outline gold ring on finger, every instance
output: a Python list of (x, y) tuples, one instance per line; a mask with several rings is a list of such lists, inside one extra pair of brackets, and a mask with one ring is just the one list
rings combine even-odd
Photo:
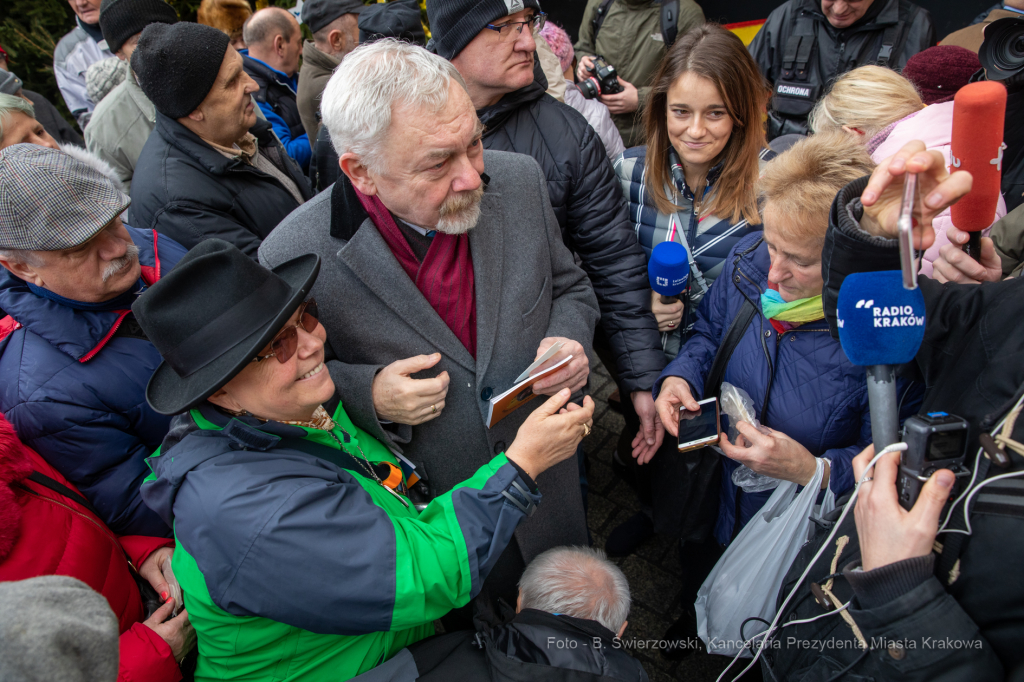
[(583, 437), (585, 438), (589, 436), (592, 430), (590, 426), (588, 424), (584, 423), (583, 425), (584, 429), (584, 433)]
[(432, 404), (431, 407), (431, 413), (434, 414), (437, 412), (436, 405), (437, 404)]

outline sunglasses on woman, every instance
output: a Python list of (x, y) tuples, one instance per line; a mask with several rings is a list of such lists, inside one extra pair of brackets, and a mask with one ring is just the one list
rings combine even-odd
[(310, 298), (301, 305), (298, 310), (298, 318), (296, 323), (288, 326), (279, 332), (270, 343), (270, 353), (263, 355), (257, 355), (251, 362), (260, 362), (271, 357), (276, 357), (280, 363), (284, 364), (295, 354), (298, 344), (298, 330), (300, 326), (308, 333), (313, 333), (319, 323), (318, 309), (315, 300)]

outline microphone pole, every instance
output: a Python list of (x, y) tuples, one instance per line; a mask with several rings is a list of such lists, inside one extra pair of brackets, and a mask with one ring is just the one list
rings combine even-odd
[(865, 368), (867, 380), (867, 387), (873, 443), (877, 452), (891, 444), (898, 442), (898, 434), (899, 420), (895, 373), (895, 367), (891, 365), (870, 365)]

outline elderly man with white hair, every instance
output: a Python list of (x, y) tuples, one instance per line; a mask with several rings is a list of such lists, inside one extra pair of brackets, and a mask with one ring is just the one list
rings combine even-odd
[[(306, 252), (321, 256), (324, 267), (313, 290), (335, 359), (327, 365), (354, 422), (415, 465), (429, 499), (444, 494), (508, 446), (520, 425), (541, 401), (528, 403), (488, 429), (489, 401), (513, 386), (521, 372), (555, 343), (563, 344), (548, 364), (572, 357), (562, 368), (534, 384), (535, 392), (550, 396), (567, 387), (576, 393), (585, 386), (589, 372), (588, 348), (599, 313), (591, 285), (562, 242), (540, 167), (531, 157), (482, 149), (482, 128), (459, 72), (447, 61), (411, 44), (388, 39), (356, 48), (340, 65), (323, 92), (322, 115), (340, 159), (340, 180), (287, 217), (259, 247), (259, 262), (271, 268)], [(552, 546), (587, 543), (587, 531), (575, 459), (551, 468), (536, 481), (546, 501), (517, 531), (482, 589), (489, 596), (515, 600), (515, 585), (529, 560)]]
[(423, 682), (449, 682), (453, 680), (502, 680), (508, 682), (534, 682), (572, 680), (576, 682), (647, 682), (648, 677), (639, 661), (631, 657), (620, 640), (625, 630), (631, 602), (629, 585), (623, 572), (600, 551), (584, 547), (558, 547), (546, 551), (532, 561), (520, 580), (517, 612), (509, 622), (475, 632), (469, 631), (452, 632), (413, 644), (389, 662), (388, 669), (394, 669), (390, 679)]

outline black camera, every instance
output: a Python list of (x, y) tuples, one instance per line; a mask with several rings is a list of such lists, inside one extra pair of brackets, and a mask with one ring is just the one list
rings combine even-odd
[(1000, 81), (1014, 77), (1024, 70), (1024, 19), (1010, 17), (997, 20), (986, 26), (984, 33), (984, 41), (979, 51), (979, 60), (985, 69), (987, 80)]
[(909, 512), (916, 501), (924, 484), (934, 472), (940, 469), (949, 469), (958, 477), (969, 476), (971, 472), (964, 467), (968, 433), (968, 423), (961, 418), (942, 412), (930, 412), (923, 416), (912, 416), (905, 421), (903, 439), (909, 448), (902, 455), (897, 481), (897, 489), (900, 505)]
[(578, 84), (578, 88), (585, 99), (594, 99), (603, 94), (615, 94), (625, 90), (619, 83), (615, 67), (611, 65), (601, 56), (595, 56), (592, 66), (588, 70), (593, 75)]

